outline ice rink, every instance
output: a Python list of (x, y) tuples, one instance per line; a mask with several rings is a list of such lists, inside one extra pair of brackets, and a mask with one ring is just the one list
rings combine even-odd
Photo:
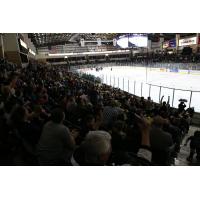
[[(157, 68), (133, 67), (125, 67), (121, 66), (119, 67), (111, 67), (106, 67), (99, 71), (88, 69), (84, 69), (83, 73), (91, 74), (97, 77), (100, 77), (103, 83), (105, 83), (129, 92), (138, 96), (143, 96), (146, 98), (150, 95), (155, 102), (159, 102), (159, 98), (161, 98), (164, 94), (164, 100), (167, 100), (170, 96), (170, 104), (171, 106), (173, 101), (173, 107), (177, 107), (179, 103), (178, 99), (183, 98), (189, 101), (185, 104), (189, 107), (190, 98), (191, 96), (191, 107), (195, 107), (195, 111), (200, 112), (200, 71), (190, 71), (188, 74), (188, 70), (179, 70), (179, 72), (170, 72), (169, 70)], [(192, 95), (190, 94), (192, 90)], [(173, 100), (174, 95), (174, 102)]]

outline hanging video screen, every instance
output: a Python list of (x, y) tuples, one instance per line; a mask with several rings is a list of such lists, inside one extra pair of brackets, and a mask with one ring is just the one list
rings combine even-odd
[(148, 44), (148, 38), (147, 34), (129, 34), (127, 35), (118, 36), (120, 37), (116, 38), (117, 40), (116, 44), (118, 45), (115, 45), (119, 48), (128, 48), (141, 47), (146, 48)]

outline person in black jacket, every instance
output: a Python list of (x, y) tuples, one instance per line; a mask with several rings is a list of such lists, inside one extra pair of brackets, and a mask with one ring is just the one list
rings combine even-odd
[(186, 140), (185, 147), (187, 144), (189, 140), (190, 142), (190, 153), (188, 157), (187, 158), (188, 161), (192, 162), (194, 154), (195, 154), (196, 151), (197, 155), (196, 157), (199, 162), (200, 160), (200, 131), (195, 131), (193, 136), (191, 136)]

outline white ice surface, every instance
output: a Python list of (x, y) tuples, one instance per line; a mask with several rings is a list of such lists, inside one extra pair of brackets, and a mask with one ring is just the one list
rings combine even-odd
[[(191, 107), (195, 107), (195, 111), (200, 112), (200, 71), (194, 71), (189, 74), (187, 70), (180, 70), (178, 73), (166, 71), (160, 71), (160, 69), (153, 68), (135, 67), (125, 67), (119, 66), (121, 67), (112, 67), (112, 72), (110, 67), (106, 67), (102, 70), (97, 72), (94, 68), (93, 70), (89, 69), (85, 72), (91, 74), (102, 79), (104, 83), (114, 86), (134, 94), (134, 81), (136, 82), (135, 87), (135, 95), (141, 96), (141, 92), (146, 99), (149, 95), (149, 84), (158, 85), (158, 86), (151, 86), (150, 95), (155, 102), (159, 102), (159, 94), (160, 88), (159, 86), (170, 87), (168, 88), (164, 88), (162, 87), (161, 92), (161, 98), (164, 94), (164, 100), (168, 101), (167, 100), (170, 95), (170, 103), (172, 106), (173, 89), (168, 89), (171, 88), (175, 88), (174, 98), (174, 102), (173, 107), (177, 107), (179, 103), (178, 99), (183, 98), (189, 100), (186, 104), (188, 107), (191, 93), (190, 90), (194, 91), (193, 93), (192, 91)], [(190, 91), (182, 91), (177, 89), (188, 90)], [(143, 85), (142, 90), (141, 89), (141, 84)], [(122, 83), (124, 78), (124, 84)]]

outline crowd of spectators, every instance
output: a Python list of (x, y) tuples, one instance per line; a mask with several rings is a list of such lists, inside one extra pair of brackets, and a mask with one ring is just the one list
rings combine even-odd
[(192, 112), (183, 106), (179, 106), (179, 109), (173, 109), (166, 101), (159, 104), (153, 103), (150, 97), (146, 100), (130, 94), (117, 88), (83, 79), (77, 74), (72, 73), (63, 67), (55, 67), (37, 64), (30, 64), (25, 68), (18, 68), (2, 59), (0, 62), (0, 122), (0, 165), (90, 165), (174, 165), (174, 159), (178, 156), (181, 142), (184, 136), (188, 132), (192, 117)]
[(170, 54), (166, 52), (164, 53), (151, 53), (143, 54), (136, 56), (133, 57), (133, 61), (141, 62), (152, 63), (160, 62), (173, 63), (198, 63), (200, 62), (200, 58), (198, 54), (190, 53), (192, 54), (186, 55), (181, 54), (173, 53)]
[(194, 53), (190, 55), (185, 55), (173, 53), (172, 54), (164, 53), (154, 53), (150, 52), (152, 53), (139, 53), (129, 56), (131, 55), (124, 55), (124, 58), (121, 60), (113, 60), (112, 57), (102, 62), (101, 60), (101, 62), (97, 59), (96, 58), (95, 62), (90, 62), (88, 61), (86, 65), (83, 59), (82, 65), (78, 60), (83, 58), (77, 58), (77, 62), (70, 66), (70, 69), (83, 68), (94, 67), (94, 68), (98, 67), (98, 69), (102, 68), (102, 66), (138, 66), (169, 69), (174, 69), (176, 68), (184, 70), (200, 70), (200, 57), (198, 54)]

